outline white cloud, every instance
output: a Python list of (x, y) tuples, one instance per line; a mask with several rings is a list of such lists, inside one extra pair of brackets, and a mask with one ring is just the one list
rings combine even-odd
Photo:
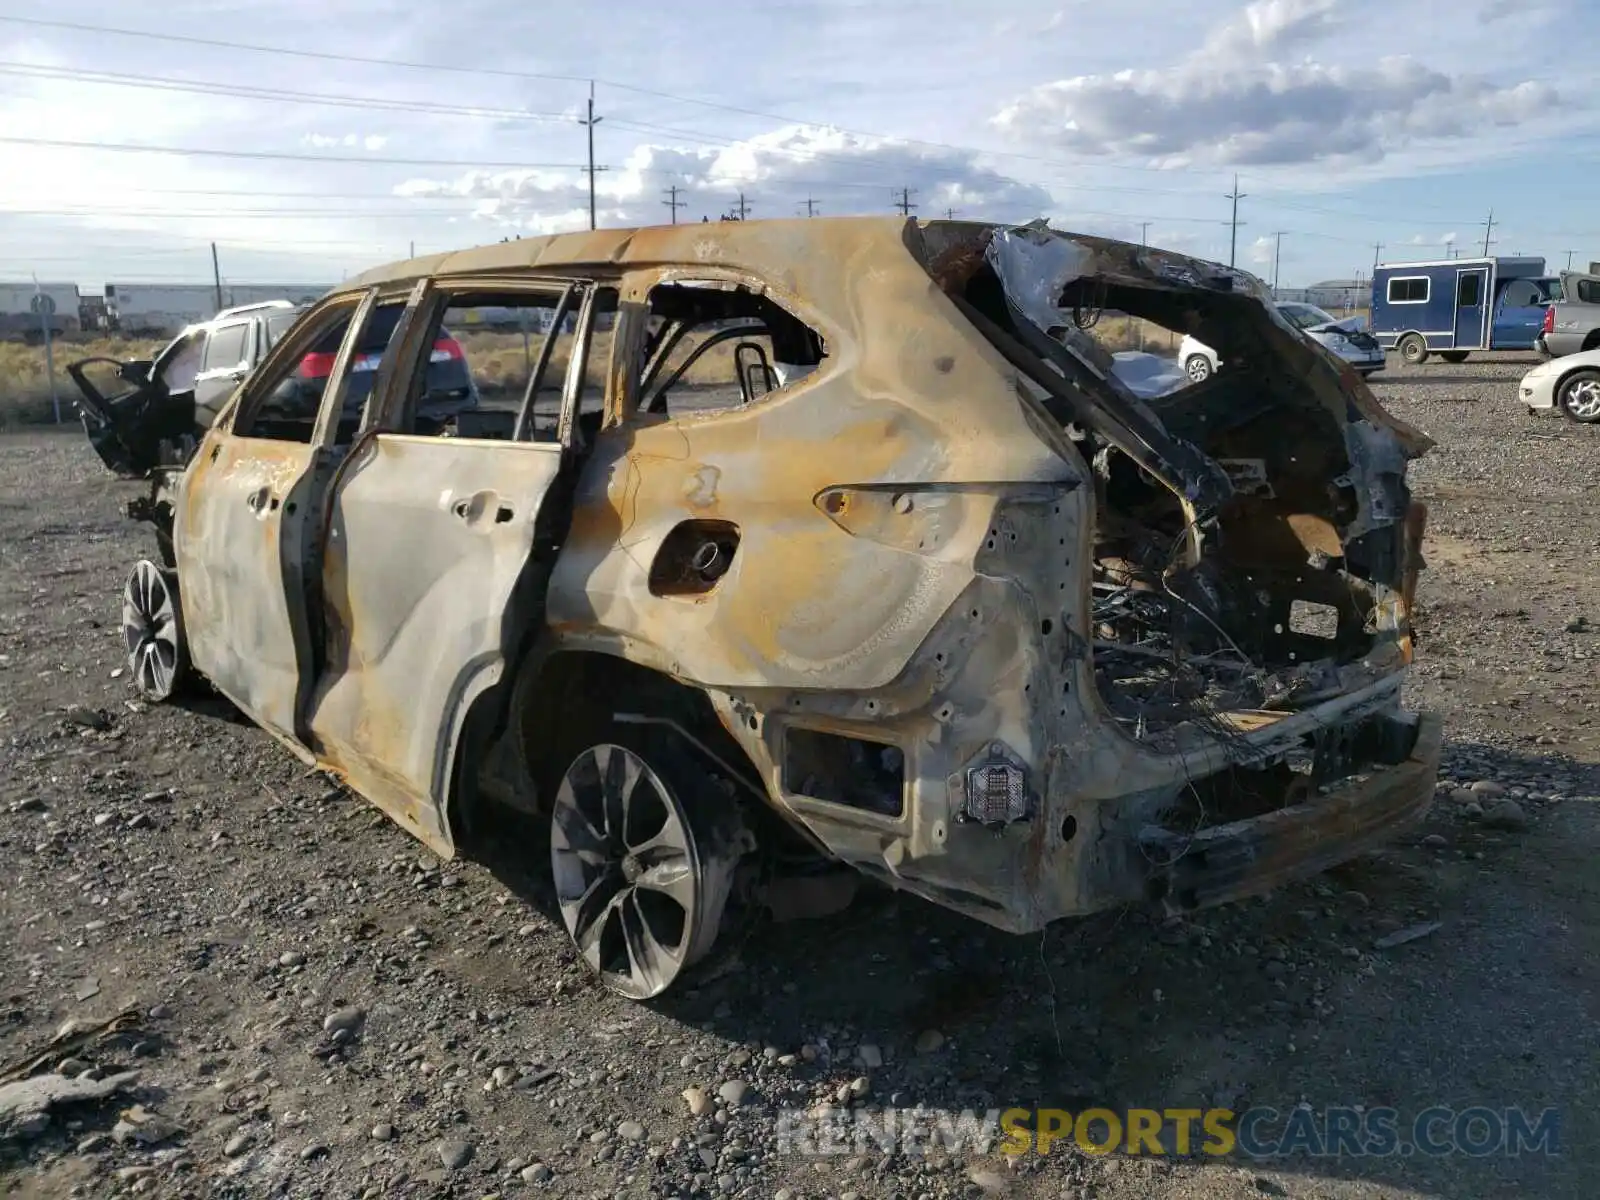
[(1414, 145), (1475, 138), (1489, 131), (1517, 126), (1547, 113), (1559, 98), (1553, 86), (1530, 80), (1506, 86), (1470, 75), (1445, 73), (1403, 55), (1350, 65), (1328, 64), (1309, 58), (1290, 63), (1272, 57), (1289, 48), (1313, 42), (1329, 33), (1338, 14), (1334, 0), (1257, 0), (1218, 28), (1199, 49), (1169, 67), (1073, 77), (1030, 88), (995, 115), (993, 122), (1008, 133), (1049, 143), (1069, 151), (1093, 156), (1136, 155), (1168, 164), (1247, 165), (1266, 166), (1328, 160), (1371, 162)]
[[(598, 214), (604, 224), (656, 224), (668, 221), (666, 188), (675, 185), (684, 204), (678, 220), (717, 219), (745, 196), (753, 218), (803, 215), (806, 197), (820, 198), (823, 213), (891, 212), (898, 188), (907, 187), (918, 214), (934, 216), (954, 208), (962, 216), (1022, 220), (1045, 213), (1053, 205), (1049, 192), (984, 166), (976, 153), (927, 147), (887, 138), (870, 138), (825, 127), (793, 125), (722, 147), (637, 145), (618, 168), (601, 175), (596, 185)], [(588, 183), (562, 171), (470, 171), (451, 179), (411, 179), (394, 190), (408, 197), (464, 197), (480, 200), (472, 215), (521, 231), (550, 232), (587, 224)]]
[(1274, 257), (1277, 239), (1270, 236), (1260, 236), (1253, 240), (1247, 251), (1247, 261), (1258, 266), (1270, 266)]

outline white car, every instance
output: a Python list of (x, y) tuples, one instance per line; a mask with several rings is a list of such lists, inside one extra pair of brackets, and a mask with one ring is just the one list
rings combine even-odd
[(1588, 424), (1600, 422), (1600, 348), (1571, 354), (1546, 361), (1527, 372), (1519, 384), (1519, 398), (1531, 413), (1547, 410), (1558, 409), (1573, 420)]
[[(1313, 305), (1295, 302), (1277, 304), (1278, 312), (1299, 330), (1347, 362), (1364, 377), (1381, 369), (1385, 366), (1384, 351), (1370, 334), (1359, 328), (1360, 319), (1356, 317), (1340, 319)], [(1186, 334), (1179, 348), (1178, 359), (1189, 381), (1197, 383), (1209, 378), (1220, 366), (1215, 350)]]

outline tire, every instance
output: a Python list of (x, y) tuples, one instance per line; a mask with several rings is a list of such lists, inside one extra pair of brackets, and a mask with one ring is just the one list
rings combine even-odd
[(1584, 368), (1570, 374), (1563, 379), (1558, 386), (1556, 397), (1558, 405), (1568, 418), (1583, 424), (1600, 423), (1600, 369)]
[(185, 692), (192, 680), (178, 594), (176, 573), (148, 560), (139, 560), (129, 574), (122, 593), (122, 626), (131, 681), (143, 699), (156, 703), (165, 702)]
[(1469, 352), (1463, 351), (1452, 350), (1450, 351), (1440, 351), (1439, 355), (1442, 360), (1449, 363), (1460, 363), (1468, 360)]
[(752, 846), (733, 799), (707, 785), (707, 772), (669, 732), (647, 726), (609, 722), (579, 740), (581, 746), (564, 771), (550, 806), (552, 873), (563, 923), (580, 960), (608, 989), (628, 999), (646, 1000), (666, 992), (709, 953), (720, 929), (738, 864)]
[(1397, 343), (1396, 348), (1403, 361), (1409, 365), (1420, 365), (1426, 361), (1429, 355), (1429, 351), (1425, 341), (1420, 335), (1413, 333), (1404, 336)]
[(1208, 357), (1201, 354), (1192, 354), (1183, 362), (1185, 374), (1191, 384), (1204, 382), (1214, 374), (1214, 368)]

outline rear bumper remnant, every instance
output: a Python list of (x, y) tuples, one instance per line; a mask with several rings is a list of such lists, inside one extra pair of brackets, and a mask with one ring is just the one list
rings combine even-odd
[(1322, 871), (1382, 843), (1420, 819), (1431, 804), (1440, 760), (1443, 721), (1434, 713), (1417, 717), (1415, 741), (1406, 759), (1308, 801), (1247, 819), (1210, 827), (1191, 834), (1156, 828), (1147, 829), (1139, 840), (1152, 862), (1163, 864), (1151, 872), (1152, 889), (1169, 912), (1185, 911), (1234, 901)]

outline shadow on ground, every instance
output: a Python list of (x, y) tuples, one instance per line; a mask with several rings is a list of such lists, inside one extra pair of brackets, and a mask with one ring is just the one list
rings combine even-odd
[[(664, 1014), (751, 1047), (821, 1045), (836, 1075), (871, 1074), (876, 1097), (951, 1109), (1131, 1107), (1291, 1111), (1297, 1103), (1394, 1108), (1401, 1142), (1410, 1141), (1412, 1120), (1434, 1106), (1524, 1108), (1534, 1122), (1548, 1106), (1560, 1109), (1561, 1140), (1571, 1145), (1600, 1091), (1592, 1077), (1600, 891), (1592, 867), (1600, 833), (1593, 805), (1568, 798), (1538, 809), (1526, 832), (1493, 831), (1458, 818), (1458, 804), (1444, 799), (1412, 838), (1271, 897), (1172, 920), (1133, 910), (1100, 914), (1023, 937), (1001, 933), (908, 896), (869, 890), (838, 918), (781, 925), (755, 919), (729, 928), (699, 980), (655, 1003)], [(1205, 1165), (1374, 1182), (1455, 1198), (1502, 1195), (1518, 1188), (1543, 1196), (1583, 1195), (1570, 1158), (1401, 1154), (1374, 1157), (1250, 1159), (1237, 1154)], [(1600, 795), (1600, 766), (1457, 744), (1447, 751), (1447, 770), (1477, 778), (1562, 782), (1566, 796)], [(498, 863), (495, 873), (558, 922), (547, 879)], [(1437, 923), (1432, 932), (1386, 950), (1374, 946), (1386, 935)], [(857, 1062), (861, 1043), (880, 1047), (887, 1064), (871, 1072)], [(915, 1040), (930, 1029), (943, 1036), (940, 1050), (918, 1055)], [(1271, 1136), (1282, 1122), (1262, 1121), (1256, 1128)]]

